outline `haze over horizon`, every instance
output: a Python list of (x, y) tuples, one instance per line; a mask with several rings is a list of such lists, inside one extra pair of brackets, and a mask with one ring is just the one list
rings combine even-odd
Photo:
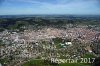
[(100, 0), (0, 0), (0, 15), (16, 15), (20, 14), (18, 15), (23, 14), (23, 15), (26, 14), (73, 14), (77, 15), (75, 14), (80, 15), (100, 15)]

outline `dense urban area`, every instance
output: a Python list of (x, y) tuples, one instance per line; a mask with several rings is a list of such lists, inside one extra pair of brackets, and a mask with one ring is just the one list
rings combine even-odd
[[(99, 57), (100, 55), (100, 16), (85, 16), (73, 15), (68, 16), (64, 15), (33, 15), (27, 16), (23, 15), (17, 16), (11, 15), (13, 16), (9, 16), (5, 15), (7, 16), (0, 16), (0, 66), (89, 66), (93, 65), (95, 60), (94, 59)], [(72, 59), (66, 63), (64, 60), (58, 60), (61, 59)], [(81, 62), (82, 57), (83, 58), (84, 59), (85, 57), (85, 62), (84, 60), (82, 64)], [(78, 63), (77, 61), (75, 64), (74, 59), (78, 59)], [(55, 58), (56, 62), (52, 61), (50, 60)]]

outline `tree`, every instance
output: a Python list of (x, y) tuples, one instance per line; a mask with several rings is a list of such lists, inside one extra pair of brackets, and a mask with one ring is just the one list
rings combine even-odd
[(96, 58), (92, 65), (93, 66), (100, 66), (100, 57)]

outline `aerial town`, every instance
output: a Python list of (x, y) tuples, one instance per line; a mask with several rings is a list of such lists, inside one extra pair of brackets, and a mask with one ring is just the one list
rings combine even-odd
[[(33, 16), (23, 17), (21, 16), (20, 18), (14, 17), (7, 17), (1, 17), (0, 20), (0, 66), (58, 66), (58, 63), (59, 65), (60, 66), (65, 66), (63, 63), (65, 64), (63, 60), (59, 62), (63, 62), (62, 65), (61, 65), (57, 62), (52, 61), (54, 63), (51, 63), (51, 58), (52, 59), (56, 59), (56, 61), (59, 61), (59, 59), (76, 59), (76, 57), (79, 61), (80, 59), (85, 57), (85, 55), (88, 60), (88, 58), (92, 59), (100, 56), (100, 25), (99, 27), (100, 18), (93, 19), (92, 17), (73, 17), (69, 17), (63, 18), (62, 16), (58, 17), (60, 16), (51, 17), (53, 16)], [(91, 64), (92, 62), (93, 61), (89, 62), (87, 60), (87, 65), (89, 66), (89, 63)], [(88, 22), (85, 23), (81, 21), (83, 19)], [(34, 63), (36, 59), (36, 61), (42, 61), (38, 63)], [(29, 61), (33, 60), (34, 62), (32, 63)], [(79, 22), (80, 20), (80, 23), (76, 23), (76, 21)], [(92, 22), (97, 22), (96, 24)], [(89, 24), (87, 23), (90, 22)], [(75, 24), (74, 22), (75, 20)], [(42, 22), (42, 26), (41, 24)], [(85, 65), (82, 66), (85, 66), (86, 64)], [(10, 23), (12, 24), (9, 24)], [(32, 24), (33, 23), (35, 24)], [(44, 63), (45, 62), (47, 63)]]

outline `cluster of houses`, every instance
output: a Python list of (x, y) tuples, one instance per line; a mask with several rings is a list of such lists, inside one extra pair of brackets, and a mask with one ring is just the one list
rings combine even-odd
[[(6, 55), (10, 56), (12, 54), (16, 56), (16, 57), (27, 58), (25, 57), (31, 58), (35, 57), (35, 58), (40, 55), (43, 54), (45, 54), (44, 50), (47, 49), (55, 49), (56, 51), (57, 46), (55, 45), (51, 46), (48, 44), (47, 46), (42, 43), (41, 41), (48, 41), (53, 44), (56, 44), (52, 41), (49, 41), (52, 39), (58, 37), (64, 39), (69, 38), (72, 40), (70, 41), (67, 42), (67, 41), (63, 43), (59, 43), (63, 48), (67, 48), (69, 45), (70, 47), (73, 46), (73, 42), (71, 42), (75, 39), (77, 39), (84, 44), (91, 43), (94, 38), (95, 40), (95, 35), (96, 35), (100, 32), (96, 31), (92, 30), (93, 29), (79, 28), (71, 28), (65, 29), (49, 28), (44, 28), (42, 29), (35, 31), (37, 30), (26, 30), (23, 32), (19, 32), (13, 31), (15, 32), (6, 30), (2, 32), (0, 32), (0, 36), (1, 44), (5, 45), (4, 46), (0, 46), (0, 55), (2, 58), (6, 57)], [(91, 47), (88, 44), (84, 49), (91, 53), (92, 52), (93, 52)]]

